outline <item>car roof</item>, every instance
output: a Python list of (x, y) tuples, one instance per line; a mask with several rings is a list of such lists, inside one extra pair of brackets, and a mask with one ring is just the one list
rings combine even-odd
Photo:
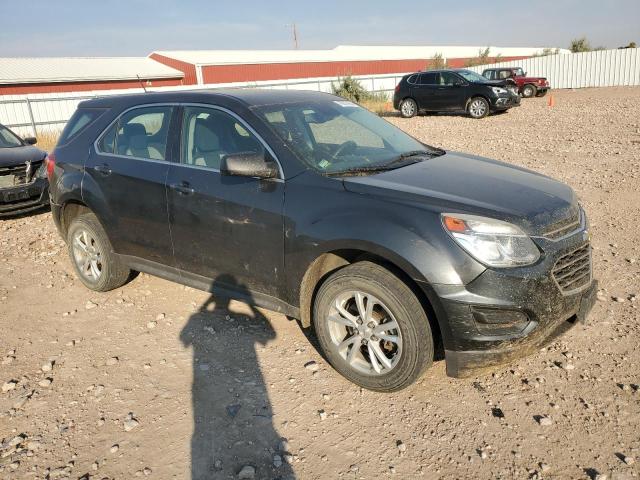
[(233, 89), (212, 89), (186, 90), (163, 92), (153, 92), (119, 95), (100, 97), (82, 102), (80, 108), (107, 108), (126, 105), (132, 105), (152, 103), (212, 103), (225, 99), (231, 99), (244, 104), (249, 107), (255, 107), (273, 104), (294, 103), (305, 101), (326, 101), (337, 97), (327, 93), (315, 91), (245, 88), (237, 88)]

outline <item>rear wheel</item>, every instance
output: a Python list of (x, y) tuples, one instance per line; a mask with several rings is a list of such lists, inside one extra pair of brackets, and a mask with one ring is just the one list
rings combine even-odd
[(314, 306), (314, 325), (316, 334), (326, 358), (337, 371), (354, 383), (367, 389), (384, 392), (400, 390), (414, 382), (433, 360), (434, 344), (429, 321), (421, 304), (408, 286), (385, 268), (370, 262), (363, 261), (344, 267), (330, 276), (322, 285), (317, 294)]
[(75, 218), (71, 223), (68, 230), (67, 239), (69, 254), (78, 277), (85, 286), (91, 290), (104, 292), (117, 288), (125, 284), (129, 277), (131, 272), (114, 254), (110, 243), (104, 230), (94, 214), (86, 213)]
[(522, 94), (524, 98), (530, 98), (536, 95), (537, 93), (537, 88), (533, 85), (529, 84), (527, 84), (523, 87), (522, 91)]
[(490, 109), (489, 104), (487, 100), (481, 97), (473, 97), (469, 102), (467, 107), (467, 111), (469, 115), (473, 118), (478, 119), (482, 118), (488, 115)]
[(418, 108), (417, 104), (414, 99), (409, 98), (405, 98), (407, 99), (402, 100), (400, 104), (400, 112), (403, 118), (410, 118), (415, 116), (418, 112)]

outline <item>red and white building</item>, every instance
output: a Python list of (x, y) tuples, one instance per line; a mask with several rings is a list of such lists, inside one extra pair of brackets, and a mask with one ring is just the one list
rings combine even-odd
[[(149, 58), (183, 72), (185, 85), (222, 84), (310, 78), (320, 78), (352, 75), (356, 76), (404, 73), (425, 69), (435, 55), (441, 54), (451, 68), (463, 67), (470, 58), (475, 57), (487, 47), (475, 46), (339, 46), (330, 50), (204, 50), (182, 51), (157, 51), (150, 54)], [(541, 52), (543, 48), (497, 47), (490, 47), (490, 62), (497, 57), (502, 61), (525, 59)]]

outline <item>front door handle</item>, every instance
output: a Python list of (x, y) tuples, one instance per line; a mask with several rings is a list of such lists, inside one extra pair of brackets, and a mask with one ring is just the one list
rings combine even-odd
[(191, 187), (189, 183), (187, 182), (182, 182), (178, 184), (170, 184), (169, 187), (177, 192), (182, 195), (191, 195), (195, 193), (195, 189)]
[(111, 168), (106, 164), (102, 164), (104, 165), (98, 165), (93, 169), (99, 173), (105, 176), (109, 176), (112, 172)]

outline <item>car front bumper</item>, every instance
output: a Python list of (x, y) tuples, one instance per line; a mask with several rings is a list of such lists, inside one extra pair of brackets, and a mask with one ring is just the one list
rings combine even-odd
[(0, 217), (17, 215), (25, 213), (41, 208), (49, 203), (48, 182), (46, 178), (38, 178), (27, 184), (4, 188), (0, 188)]
[(491, 99), (491, 106), (492, 110), (505, 110), (514, 107), (520, 106), (521, 100), (520, 96), (516, 94), (503, 94)]
[[(507, 269), (488, 269), (467, 285), (430, 285), (434, 310), (438, 318), (444, 345), (447, 373), (451, 377), (467, 377), (486, 369), (501, 365), (532, 353), (579, 323), (584, 323), (595, 302), (597, 283), (591, 272), (591, 253), (586, 230), (582, 230), (567, 238), (557, 241), (536, 238), (544, 253), (539, 262), (532, 266)], [(587, 247), (589, 275), (575, 291), (563, 292), (553, 271), (559, 263), (561, 258)]]

